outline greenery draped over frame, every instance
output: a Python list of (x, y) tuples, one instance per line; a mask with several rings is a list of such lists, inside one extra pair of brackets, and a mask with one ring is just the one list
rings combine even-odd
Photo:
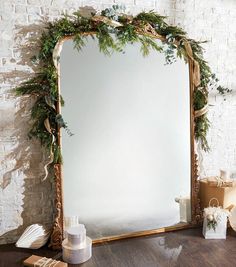
[[(61, 18), (53, 22), (48, 23), (47, 27), (41, 37), (40, 42), (40, 50), (32, 59), (33, 63), (39, 67), (39, 72), (16, 88), (17, 95), (36, 95), (37, 99), (32, 109), (31, 115), (33, 123), (29, 133), (30, 138), (34, 137), (40, 140), (41, 144), (50, 151), (52, 159), (48, 165), (53, 168), (54, 164), (61, 164), (61, 157), (58, 139), (58, 131), (62, 126), (66, 129), (69, 135), (71, 134), (66, 124), (56, 108), (58, 101), (63, 105), (63, 100), (58, 91), (58, 73), (53, 60), (53, 52), (57, 43), (65, 37), (72, 36), (74, 41), (75, 48), (79, 51), (86, 45), (86, 38), (90, 37), (98, 39), (99, 47), (100, 51), (107, 55), (111, 55), (114, 52), (122, 52), (127, 44), (137, 42), (141, 43), (141, 51), (144, 56), (148, 56), (150, 49), (164, 53), (166, 60), (166, 64), (170, 64), (174, 62), (177, 57), (182, 58), (187, 62), (191, 59), (197, 64), (199, 71), (199, 84), (194, 87), (193, 100), (194, 110), (197, 111), (204, 109), (208, 103), (209, 88), (216, 88), (221, 95), (231, 90), (218, 85), (218, 80), (203, 57), (203, 48), (200, 42), (188, 38), (186, 32), (181, 28), (167, 24), (164, 17), (152, 11), (148, 12), (142, 12), (135, 16), (128, 15), (122, 12), (118, 6), (114, 6), (97, 13), (92, 13), (88, 16), (82, 16), (79, 11), (70, 16), (65, 15)], [(194, 125), (195, 137), (201, 144), (203, 150), (207, 151), (209, 148), (206, 137), (209, 126), (209, 121), (205, 111), (200, 116), (196, 116)], [(155, 41), (157, 38), (161, 40), (160, 44)]]

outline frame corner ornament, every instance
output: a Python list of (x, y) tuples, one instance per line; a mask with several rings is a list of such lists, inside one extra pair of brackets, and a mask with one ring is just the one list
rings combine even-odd
[(62, 195), (62, 187), (61, 180), (62, 182), (61, 175), (61, 166), (60, 164), (56, 164), (54, 165), (55, 175), (55, 215), (53, 227), (49, 245), (52, 249), (57, 250), (61, 249), (61, 247), (63, 239), (63, 214)]
[(199, 192), (200, 187), (199, 174), (198, 168), (199, 168), (198, 158), (198, 154), (196, 153), (194, 153), (194, 158), (193, 167), (193, 175), (192, 180), (193, 178), (192, 193), (192, 203), (191, 207), (192, 211), (192, 222), (195, 226), (196, 225), (200, 223), (202, 219), (202, 215), (200, 203)]

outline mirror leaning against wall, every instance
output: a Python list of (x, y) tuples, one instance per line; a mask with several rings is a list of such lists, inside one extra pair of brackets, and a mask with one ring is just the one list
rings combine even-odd
[[(55, 210), (53, 228), (51, 236), (51, 247), (60, 250), (64, 236), (64, 231), (73, 220), (85, 224), (88, 232), (94, 243), (150, 234), (185, 228), (198, 223), (201, 217), (199, 196), (198, 164), (194, 141), (197, 140), (205, 152), (209, 149), (206, 137), (209, 126), (207, 115), (208, 97), (208, 87), (214, 84), (217, 90), (223, 94), (228, 90), (217, 84), (217, 79), (204, 59), (201, 43), (190, 38), (181, 28), (167, 24), (164, 17), (154, 12), (142, 12), (135, 16), (125, 14), (114, 7), (98, 12), (94, 12), (85, 17), (78, 12), (50, 23), (40, 40), (40, 51), (35, 57), (40, 72), (17, 88), (17, 94), (37, 96), (37, 100), (32, 108), (33, 120), (30, 136), (37, 138), (46, 149), (49, 159), (44, 167), (45, 173), (44, 179), (52, 176), (55, 187)], [(62, 96), (66, 102), (63, 106)]]

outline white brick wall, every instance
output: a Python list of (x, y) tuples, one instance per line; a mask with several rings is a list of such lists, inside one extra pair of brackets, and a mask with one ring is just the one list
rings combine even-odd
[[(236, 85), (235, 74), (236, 56), (235, 52), (236, 46), (236, 2), (232, 0), (164, 0), (128, 0), (124, 1), (108, 0), (7, 0), (0, 0), (0, 117), (0, 181), (1, 185), (0, 190), (0, 243), (13, 242), (25, 226), (35, 222), (51, 223), (52, 217), (51, 185), (49, 181), (41, 182), (43, 163), (39, 143), (27, 140), (27, 132), (29, 128), (29, 116), (28, 112), (32, 103), (27, 97), (17, 99), (10, 90), (17, 85), (30, 73), (35, 71), (30, 62), (30, 58), (35, 49), (28, 47), (27, 39), (35, 39), (42, 30), (41, 17), (47, 17), (52, 20), (58, 17), (61, 13), (66, 12), (70, 13), (76, 10), (81, 6), (92, 6), (97, 9), (103, 9), (115, 3), (125, 4), (130, 12), (135, 14), (140, 11), (154, 9), (160, 13), (169, 16), (169, 22), (180, 25), (188, 32), (190, 37), (201, 40), (209, 40), (209, 43), (204, 45), (206, 49), (206, 57), (210, 64), (221, 80), (222, 84), (235, 90)], [(209, 154), (203, 153), (201, 175), (216, 174), (219, 168), (223, 166), (230, 168), (234, 168), (236, 161), (236, 137), (235, 133), (236, 127), (236, 99), (235, 92), (225, 102), (223, 98), (212, 93), (210, 99), (211, 106), (209, 115), (212, 125), (209, 135), (209, 141), (213, 151)]]
[(201, 176), (217, 174), (220, 167), (231, 169), (235, 172), (236, 168), (236, 137), (235, 133), (236, 127), (236, 98), (235, 94), (236, 84), (236, 80), (234, 77), (236, 73), (235, 64), (236, 66), (236, 32), (235, 28), (236, 18), (236, 2), (233, 0), (221, 1), (223, 0), (195, 1), (186, 1), (178, 0), (176, 3), (176, 10), (175, 23), (182, 26), (189, 34), (192, 37), (199, 40), (208, 40), (209, 42), (203, 45), (206, 49), (205, 57), (210, 64), (213, 70), (220, 79), (221, 84), (233, 89), (233, 93), (224, 101), (224, 98), (214, 93), (210, 94), (210, 111), (208, 115), (211, 122), (211, 127), (208, 138), (211, 149), (210, 154), (202, 153)]

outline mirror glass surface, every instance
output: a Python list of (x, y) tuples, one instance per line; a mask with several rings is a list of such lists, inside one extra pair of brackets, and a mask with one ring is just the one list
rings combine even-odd
[[(66, 131), (62, 130), (63, 180), (63, 197), (64, 213), (65, 217), (79, 216), (80, 223), (84, 223), (89, 236), (94, 239), (98, 238), (166, 227), (175, 225), (186, 220), (182, 218), (185, 211), (189, 211), (191, 157), (190, 146), (190, 119), (189, 74), (188, 66), (182, 59), (170, 65), (165, 65), (164, 55), (152, 50), (147, 57), (143, 57), (140, 51), (140, 44), (131, 44), (127, 46), (124, 53), (114, 53), (109, 57), (99, 51), (98, 42), (89, 37), (86, 45), (80, 52), (76, 51), (71, 40), (64, 42), (60, 58), (61, 92), (66, 104), (62, 109), (62, 114), (73, 136), (69, 136)], [(180, 203), (175, 201), (181, 196)], [(180, 219), (180, 208), (182, 214)]]

